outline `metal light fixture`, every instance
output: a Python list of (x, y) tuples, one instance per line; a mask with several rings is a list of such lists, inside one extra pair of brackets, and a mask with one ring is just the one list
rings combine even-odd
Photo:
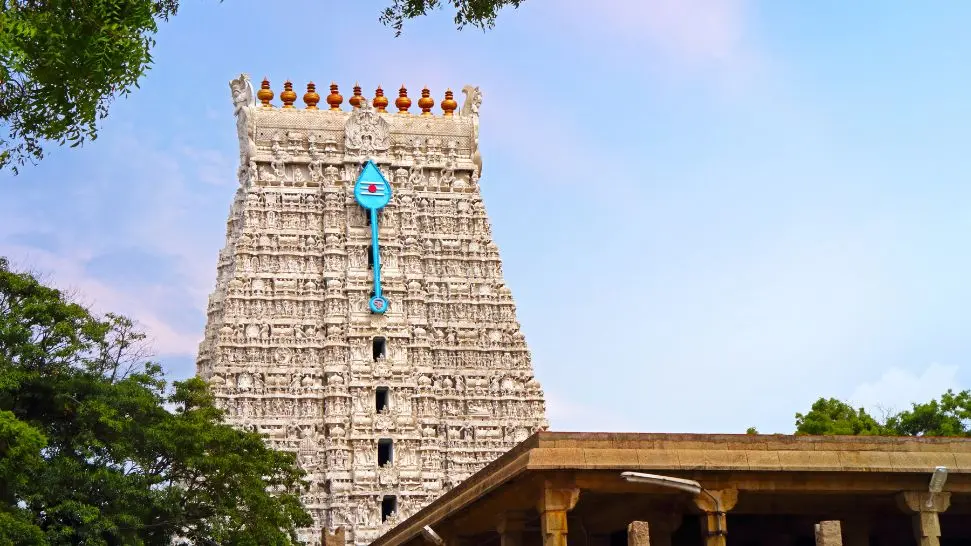
[(698, 482), (693, 480), (661, 475), (627, 471), (621, 473), (621, 477), (628, 482), (637, 483), (645, 483), (684, 491), (694, 495), (705, 494), (713, 501), (715, 508), (715, 512), (720, 515), (715, 519), (718, 532), (723, 532), (721, 516), (725, 513), (720, 500)]
[(692, 480), (660, 475), (635, 472), (621, 472), (621, 477), (629, 482), (636, 483), (645, 483), (682, 490), (696, 495), (702, 492), (703, 488), (699, 482)]
[(929, 493), (926, 504), (926, 508), (933, 508), (933, 503), (934, 495), (942, 492), (947, 479), (948, 471), (947, 467), (943, 466), (937, 466), (932, 475), (928, 486)]
[(944, 485), (947, 479), (948, 471), (947, 467), (943, 466), (937, 466), (932, 475), (929, 485), (929, 492), (934, 493), (942, 493)]

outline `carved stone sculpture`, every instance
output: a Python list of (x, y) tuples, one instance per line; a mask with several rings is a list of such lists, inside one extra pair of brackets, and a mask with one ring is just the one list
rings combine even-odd
[[(197, 373), (209, 382), (230, 423), (261, 431), (273, 447), (294, 452), (311, 485), (303, 500), (315, 523), (299, 537), (308, 544), (320, 544), (323, 529), (344, 526), (347, 544), (366, 544), (531, 434), (546, 427), (544, 394), (532, 371), (529, 352), (519, 328), (512, 296), (503, 281), (501, 263), (479, 192), (478, 120), (481, 92), (469, 86), (461, 114), (453, 116), (413, 116), (379, 113), (366, 102), (352, 111), (267, 108), (255, 106), (250, 78), (242, 75), (230, 83), (240, 145), (240, 183), (230, 211), (226, 245), (218, 257), (216, 285), (209, 302), (207, 326), (197, 359)], [(370, 221), (353, 197), (352, 188), (365, 160), (374, 160), (393, 187), (394, 199), (379, 213), (382, 286), (390, 304), (384, 315), (372, 315), (367, 304), (371, 288)]]

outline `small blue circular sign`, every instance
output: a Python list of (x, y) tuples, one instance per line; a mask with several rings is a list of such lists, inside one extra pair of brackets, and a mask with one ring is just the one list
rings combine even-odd
[(369, 306), (371, 311), (375, 313), (382, 314), (387, 310), (388, 306), (388, 301), (384, 297), (378, 296), (374, 296), (369, 301)]

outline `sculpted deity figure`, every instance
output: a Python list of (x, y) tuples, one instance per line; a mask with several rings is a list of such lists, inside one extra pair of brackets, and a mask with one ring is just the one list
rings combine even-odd
[(240, 182), (243, 183), (255, 176), (255, 172), (249, 172), (256, 154), (256, 146), (253, 133), (255, 128), (252, 123), (254, 119), (249, 116), (247, 108), (255, 104), (255, 95), (252, 84), (247, 74), (242, 74), (237, 78), (230, 81), (230, 85), (234, 109), (234, 115), (237, 121), (237, 130), (240, 147), (240, 162), (237, 173)]
[(390, 146), (390, 130), (388, 122), (377, 113), (369, 101), (364, 101), (361, 107), (356, 109), (349, 118), (345, 126), (345, 149), (354, 150), (364, 157), (370, 157), (379, 152), (386, 152)]
[(482, 94), (478, 87), (469, 86), (465, 86), (462, 91), (466, 95), (466, 99), (463, 104), (462, 111), (463, 116), (471, 116), (473, 128), (472, 145), (472, 161), (476, 165), (476, 169), (473, 175), (474, 180), (480, 178), (482, 174), (482, 160), (478, 145), (479, 135), (479, 109), (482, 99)]

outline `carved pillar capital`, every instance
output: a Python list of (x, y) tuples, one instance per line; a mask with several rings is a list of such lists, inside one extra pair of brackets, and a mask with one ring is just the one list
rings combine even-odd
[(907, 491), (898, 494), (896, 498), (899, 507), (904, 511), (913, 515), (912, 522), (915, 537), (920, 546), (939, 546), (941, 533), (938, 514), (947, 510), (950, 505), (950, 493), (945, 492), (937, 493), (914, 491)]
[(738, 498), (738, 492), (736, 488), (717, 490), (705, 490), (693, 498), (696, 507), (704, 513), (701, 524), (706, 546), (725, 546), (727, 533), (727, 520), (726, 513), (736, 506)]
[(540, 498), (537, 503), (537, 510), (540, 515), (544, 546), (567, 546), (567, 513), (575, 507), (579, 497), (580, 490), (573, 485), (547, 481), (542, 484)]
[(896, 498), (899, 507), (906, 513), (915, 514), (922, 512), (933, 512), (938, 513), (945, 512), (950, 506), (950, 492), (935, 493), (915, 491), (906, 491), (898, 494)]

